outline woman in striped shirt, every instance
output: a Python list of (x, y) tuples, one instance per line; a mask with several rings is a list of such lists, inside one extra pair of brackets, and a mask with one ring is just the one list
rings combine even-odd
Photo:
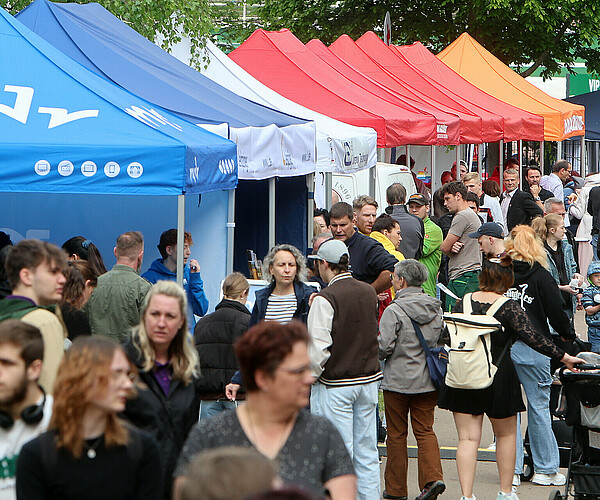
[[(271, 283), (267, 287), (257, 291), (255, 295), (255, 301), (252, 311), (249, 328), (263, 320), (287, 323), (293, 319), (298, 320), (306, 324), (309, 308), (310, 295), (318, 290), (302, 282), (307, 279), (307, 268), (305, 258), (297, 248), (289, 244), (281, 244), (273, 247), (263, 259), (263, 276)], [(239, 370), (232, 378), (231, 383), (226, 386), (225, 393), (230, 400), (235, 400), (241, 385), (241, 376)]]
[(254, 305), (250, 322), (250, 327), (262, 320), (271, 321), (277, 321), (283, 323), (296, 319), (306, 323), (309, 307), (309, 297), (316, 289), (303, 283), (307, 278), (307, 268), (305, 258), (297, 248), (288, 244), (281, 244), (273, 247), (263, 259), (263, 275), (270, 282), (269, 286), (256, 292)]

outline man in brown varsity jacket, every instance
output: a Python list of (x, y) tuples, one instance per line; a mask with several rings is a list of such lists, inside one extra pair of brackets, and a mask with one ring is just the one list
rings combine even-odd
[(308, 329), (312, 339), (310, 350), (311, 368), (317, 380), (312, 389), (310, 404), (312, 413), (326, 417), (336, 425), (353, 460), (357, 478), (358, 500), (370, 500), (380, 497), (380, 488), (376, 425), (378, 382), (382, 377), (378, 357), (377, 296), (372, 286), (353, 278), (348, 270), (349, 262), (348, 247), (340, 240), (329, 240), (321, 244), (315, 256), (321, 277), (330, 284), (314, 298), (308, 317)]

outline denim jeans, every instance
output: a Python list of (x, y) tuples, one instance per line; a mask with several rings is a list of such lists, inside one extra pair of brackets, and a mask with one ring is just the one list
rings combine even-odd
[[(560, 460), (557, 441), (552, 430), (551, 415), (549, 407), (551, 382), (549, 358), (535, 351), (524, 343), (518, 340), (511, 348), (511, 357), (520, 381), (524, 389), (527, 398), (528, 430), (531, 453), (534, 464), (534, 472), (538, 473), (551, 474), (558, 471)], [(518, 418), (517, 447), (515, 469), (515, 473), (520, 475), (523, 471), (524, 453), (523, 441), (520, 430), (520, 418)]]
[(311, 413), (328, 418), (335, 426), (340, 433), (353, 462), (357, 479), (357, 500), (372, 500), (381, 498), (380, 485), (380, 473), (376, 429), (376, 417), (378, 398), (378, 382), (338, 387), (330, 386), (317, 382), (312, 388), (310, 402)]
[(592, 235), (591, 243), (593, 251), (592, 261), (597, 261), (599, 260), (598, 255), (598, 240), (599, 234), (597, 233)]
[(591, 350), (596, 353), (600, 353), (600, 328), (598, 327), (588, 326), (588, 340), (592, 345)]
[(235, 409), (235, 402), (227, 400), (201, 400), (201, 404), (200, 411), (199, 420), (203, 420), (226, 410)]

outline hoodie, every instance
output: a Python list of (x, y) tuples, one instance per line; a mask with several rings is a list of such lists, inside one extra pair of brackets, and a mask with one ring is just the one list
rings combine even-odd
[[(591, 274), (600, 273), (600, 261), (592, 261), (588, 267), (587, 274), (589, 285), (583, 292), (582, 303), (584, 309), (598, 305), (594, 298), (598, 294), (600, 294), (600, 288), (593, 284), (590, 278)], [(596, 328), (600, 328), (600, 310), (594, 314), (590, 315), (586, 313), (585, 318), (588, 326)]]
[(549, 271), (536, 262), (533, 266), (523, 261), (515, 260), (513, 264), (514, 268), (514, 284), (504, 295), (517, 301), (526, 313), (536, 330), (551, 340), (551, 336), (548, 324), (565, 339), (572, 339), (576, 337), (568, 317), (564, 309), (564, 301), (556, 283)]
[[(183, 287), (186, 292), (188, 300), (188, 312), (187, 316), (188, 322), (188, 330), (193, 332), (195, 321), (194, 315), (203, 316), (207, 312), (209, 304), (208, 300), (203, 289), (203, 281), (199, 272), (195, 273), (191, 273), (189, 265), (185, 264), (183, 271)], [(152, 263), (149, 269), (141, 276), (153, 284), (161, 280), (172, 281), (176, 281), (176, 274), (168, 269), (164, 264), (162, 259), (155, 259)]]
[(407, 394), (416, 394), (430, 392), (436, 390), (432, 382), (428, 371), (425, 354), (410, 320), (411, 318), (419, 324), (424, 338), (430, 348), (442, 346), (442, 313), (441, 302), (437, 299), (426, 294), (421, 287), (413, 286), (398, 291), (394, 300), (383, 313), (379, 326), (380, 333), (379, 340), (379, 360), (385, 360), (383, 381), (380, 387), (384, 390)]

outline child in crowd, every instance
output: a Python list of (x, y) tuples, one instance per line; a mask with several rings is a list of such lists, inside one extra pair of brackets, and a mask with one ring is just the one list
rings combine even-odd
[(586, 313), (586, 322), (588, 326), (588, 340), (592, 345), (592, 351), (600, 354), (600, 261), (593, 261), (588, 268), (587, 274), (590, 285), (583, 292), (582, 303)]

